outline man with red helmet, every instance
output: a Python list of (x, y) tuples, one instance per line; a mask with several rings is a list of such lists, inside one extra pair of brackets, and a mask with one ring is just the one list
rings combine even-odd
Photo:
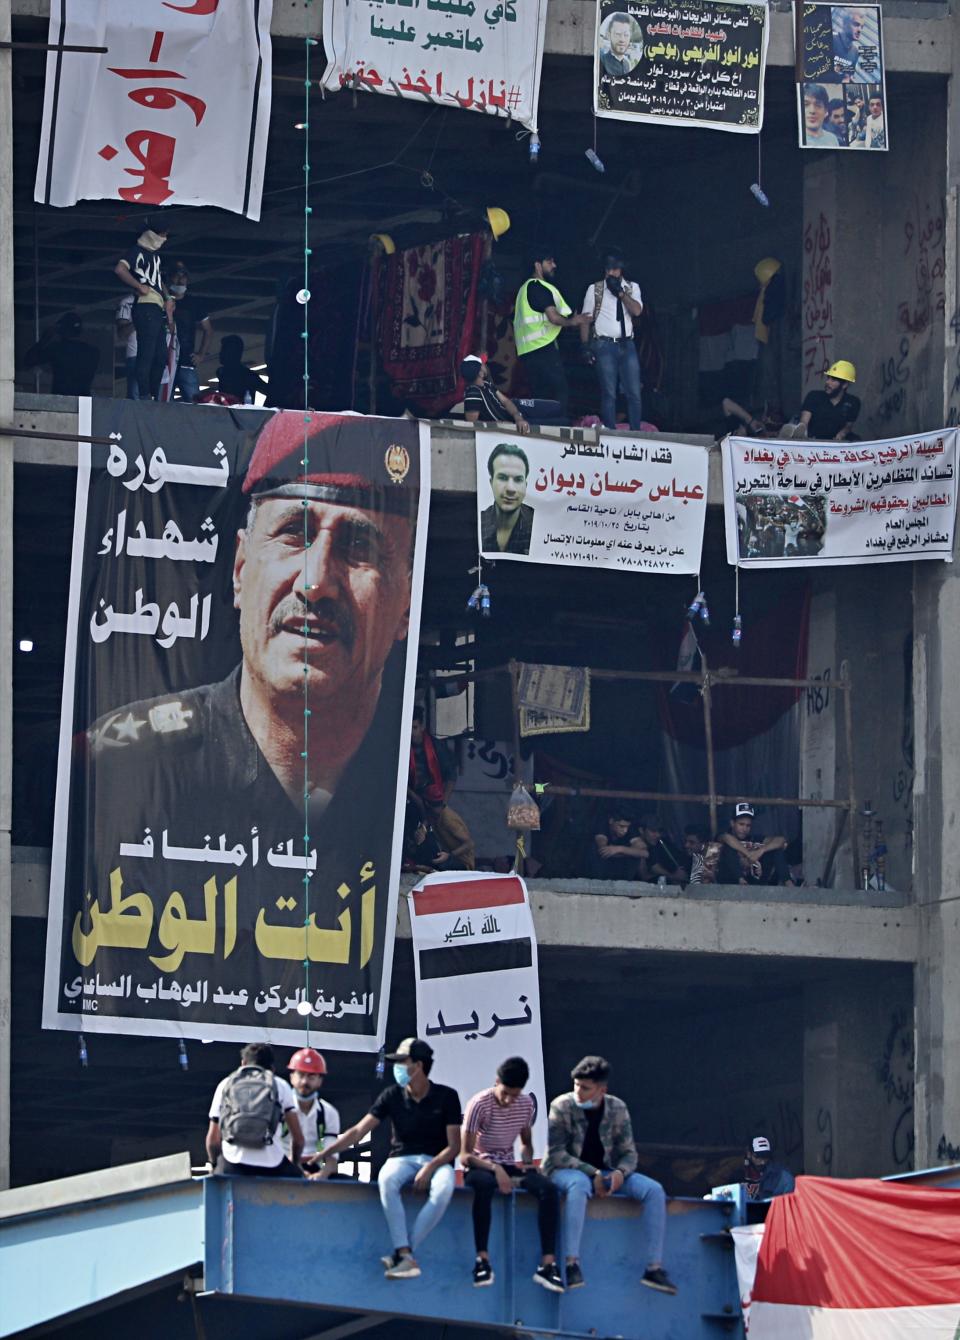
[[(323, 1084), (327, 1069), (324, 1057), (312, 1047), (304, 1047), (295, 1052), (289, 1059), (290, 1083), (296, 1097), (299, 1122), (303, 1138), (303, 1152), (301, 1163), (306, 1170), (317, 1173), (320, 1178), (325, 1179), (336, 1176), (338, 1169), (338, 1155), (327, 1156), (324, 1151), (341, 1133), (340, 1117), (336, 1108), (320, 1096), (319, 1091)], [(290, 1156), (291, 1137), (285, 1124), (282, 1134), (283, 1150)]]

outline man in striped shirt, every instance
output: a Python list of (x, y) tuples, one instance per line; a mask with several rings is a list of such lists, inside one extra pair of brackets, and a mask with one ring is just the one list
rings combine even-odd
[[(552, 1182), (533, 1167), (532, 1127), (536, 1114), (535, 1099), (522, 1091), (529, 1078), (529, 1068), (524, 1058), (511, 1057), (498, 1066), (495, 1085), (473, 1096), (464, 1113), (460, 1159), (467, 1171), (464, 1182), (474, 1190), (473, 1217), (476, 1257), (472, 1276), (475, 1288), (493, 1284), (494, 1274), (487, 1251), (494, 1193), (510, 1194), (517, 1184), (538, 1199), (538, 1220), (542, 1255), (533, 1280), (551, 1292), (563, 1292), (564, 1288), (554, 1253), (558, 1218), (559, 1196)], [(513, 1153), (518, 1137), (521, 1143), (519, 1166)]]

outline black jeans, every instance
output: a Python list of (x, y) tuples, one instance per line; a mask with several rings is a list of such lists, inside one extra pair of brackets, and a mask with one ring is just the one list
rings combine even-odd
[[(502, 1165), (509, 1176), (520, 1178), (519, 1185), (538, 1199), (538, 1222), (542, 1255), (554, 1254), (559, 1213), (559, 1195), (553, 1183), (537, 1170), (524, 1171), (513, 1165)], [(493, 1196), (498, 1193), (495, 1174), (485, 1169), (471, 1168), (464, 1177), (464, 1184), (474, 1190), (474, 1197), (472, 1210), (475, 1245), (477, 1252), (487, 1251), (491, 1218)]]
[(238, 1163), (226, 1160), (221, 1152), (218, 1156), (214, 1169), (215, 1173), (222, 1175), (258, 1176), (302, 1179), (303, 1174), (300, 1169), (284, 1156), (280, 1163), (271, 1167)]
[(133, 322), (137, 337), (136, 377), (141, 399), (158, 399), (167, 353), (166, 335), (167, 331), (167, 318), (163, 307), (153, 303), (137, 302), (133, 308)]
[(561, 419), (566, 423), (569, 417), (568, 400), (569, 394), (566, 374), (556, 339), (551, 344), (521, 356), (521, 364), (528, 377), (534, 397), (559, 401)]

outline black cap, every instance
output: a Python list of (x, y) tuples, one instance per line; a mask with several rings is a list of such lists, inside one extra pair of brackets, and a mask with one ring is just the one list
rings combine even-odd
[(394, 1061), (412, 1060), (420, 1062), (432, 1060), (434, 1053), (429, 1044), (419, 1038), (407, 1038), (402, 1041), (395, 1052), (386, 1054), (385, 1060)]

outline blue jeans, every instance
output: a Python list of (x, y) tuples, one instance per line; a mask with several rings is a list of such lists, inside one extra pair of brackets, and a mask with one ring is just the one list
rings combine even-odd
[(175, 386), (180, 392), (181, 399), (186, 402), (195, 403), (199, 389), (199, 379), (196, 367), (180, 365), (177, 370), (175, 381)]
[(628, 408), (628, 418), (631, 429), (639, 430), (642, 424), (640, 367), (635, 345), (632, 339), (616, 341), (599, 339), (595, 346), (597, 372), (600, 385), (600, 407), (602, 424), (608, 428), (615, 428), (618, 381), (626, 397)]
[(434, 1172), (427, 1197), (415, 1220), (412, 1235), (408, 1234), (406, 1216), (401, 1197), (402, 1188), (412, 1183), (419, 1170), (432, 1160), (429, 1155), (403, 1155), (389, 1158), (380, 1170), (378, 1181), (381, 1202), (394, 1250), (408, 1245), (414, 1252), (441, 1219), (451, 1199), (455, 1185), (454, 1167), (445, 1163)]
[[(559, 1169), (551, 1172), (550, 1177), (564, 1198), (563, 1221), (564, 1252), (567, 1259), (579, 1260), (581, 1239), (585, 1220), (587, 1200), (594, 1195), (593, 1180), (579, 1169)], [(639, 1173), (632, 1173), (626, 1179), (621, 1193), (642, 1203), (644, 1207), (643, 1224), (646, 1252), (643, 1262), (644, 1267), (661, 1263), (666, 1222), (666, 1198), (662, 1186), (654, 1180)]]

